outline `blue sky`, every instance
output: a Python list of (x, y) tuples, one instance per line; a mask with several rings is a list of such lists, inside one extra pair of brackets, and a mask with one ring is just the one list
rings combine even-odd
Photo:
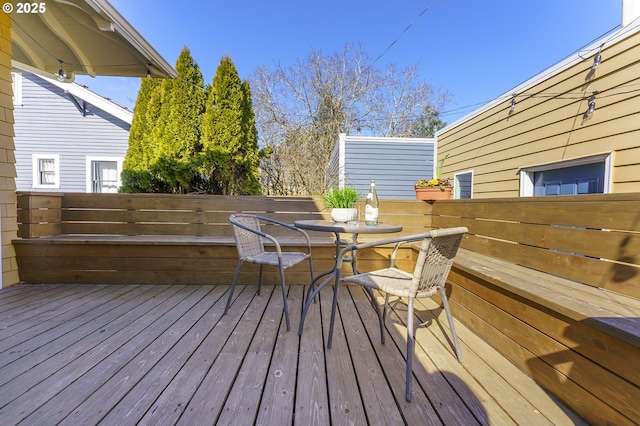
[[(234, 62), (242, 79), (247, 79), (260, 64), (271, 68), (278, 61), (286, 66), (320, 48), (326, 55), (339, 51), (347, 43), (363, 43), (373, 59), (385, 52), (376, 64), (383, 66), (391, 61), (401, 66), (419, 64), (424, 80), (436, 88), (448, 91), (453, 99), (445, 108), (443, 120), (450, 123), (560, 61), (618, 27), (621, 21), (621, 0), (301, 0), (112, 0), (109, 1), (170, 64), (174, 65), (182, 48), (186, 45), (201, 68), (206, 83), (211, 82), (221, 58), (228, 54)], [(132, 110), (139, 86), (138, 78), (92, 78), (78, 75), (76, 81)]]

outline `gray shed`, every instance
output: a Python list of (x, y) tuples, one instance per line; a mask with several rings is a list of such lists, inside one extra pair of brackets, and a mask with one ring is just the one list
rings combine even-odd
[(419, 138), (352, 136), (340, 134), (332, 153), (326, 176), (326, 181), (330, 187), (342, 187), (346, 185), (355, 188), (361, 192), (362, 197), (366, 196), (372, 179), (376, 180), (376, 188), (380, 199), (415, 199), (413, 184), (418, 180), (424, 178), (429, 179), (434, 178), (437, 154), (436, 138)]

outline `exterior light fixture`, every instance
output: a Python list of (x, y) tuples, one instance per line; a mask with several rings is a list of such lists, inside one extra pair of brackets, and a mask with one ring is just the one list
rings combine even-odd
[(593, 61), (592, 69), (595, 70), (600, 64), (602, 59), (600, 53), (598, 53), (594, 58), (594, 63)]
[(600, 64), (602, 61), (601, 51), (603, 46), (602, 44), (599, 49), (597, 54), (594, 57), (592, 68), (592, 70), (596, 70), (596, 69)]
[(585, 116), (590, 118), (593, 114), (595, 110), (596, 106), (595, 100), (596, 96), (598, 93), (598, 91), (594, 91), (588, 100), (588, 107), (586, 113), (585, 111)]
[(57, 74), (57, 80), (61, 82), (62, 82), (65, 80), (66, 74), (62, 68), (63, 61), (61, 60), (59, 60), (60, 64), (60, 68)]
[(146, 77), (150, 79), (151, 77), (152, 79), (151, 70), (151, 64), (147, 64), (147, 75)]
[(516, 106), (516, 101), (515, 94), (512, 98), (510, 106), (509, 114), (513, 114)]

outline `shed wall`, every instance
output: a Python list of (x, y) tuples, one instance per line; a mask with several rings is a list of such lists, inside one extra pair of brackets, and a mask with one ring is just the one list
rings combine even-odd
[(340, 135), (330, 163), (328, 177), (334, 186), (351, 186), (359, 190), (363, 197), (367, 194), (372, 178), (376, 183), (376, 187), (379, 198), (386, 199), (415, 199), (413, 184), (421, 178), (432, 178), (435, 172), (434, 161), (436, 153), (435, 139), (419, 138), (400, 138), (366, 137)]

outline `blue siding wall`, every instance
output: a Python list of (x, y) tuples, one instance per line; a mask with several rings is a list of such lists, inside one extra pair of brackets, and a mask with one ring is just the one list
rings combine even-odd
[[(84, 117), (64, 90), (33, 74), (22, 73), (22, 105), (15, 105), (15, 149), (17, 175), (16, 184), (17, 190), (33, 190), (32, 154), (58, 154), (60, 159), (60, 187), (51, 191), (85, 192), (87, 187), (86, 178), (88, 157), (115, 157), (124, 159), (127, 150), (130, 125), (92, 105), (87, 105), (88, 112)], [(77, 100), (82, 105), (82, 98)]]
[[(344, 184), (354, 187), (360, 191), (363, 197), (368, 192), (371, 179), (375, 180), (379, 198), (386, 199), (415, 199), (413, 184), (421, 178), (431, 179), (434, 175), (434, 157), (436, 148), (434, 139), (396, 138), (372, 138), (347, 136), (344, 140)], [(334, 152), (334, 158), (339, 155), (338, 148)], [(340, 141), (336, 147), (340, 148)]]

